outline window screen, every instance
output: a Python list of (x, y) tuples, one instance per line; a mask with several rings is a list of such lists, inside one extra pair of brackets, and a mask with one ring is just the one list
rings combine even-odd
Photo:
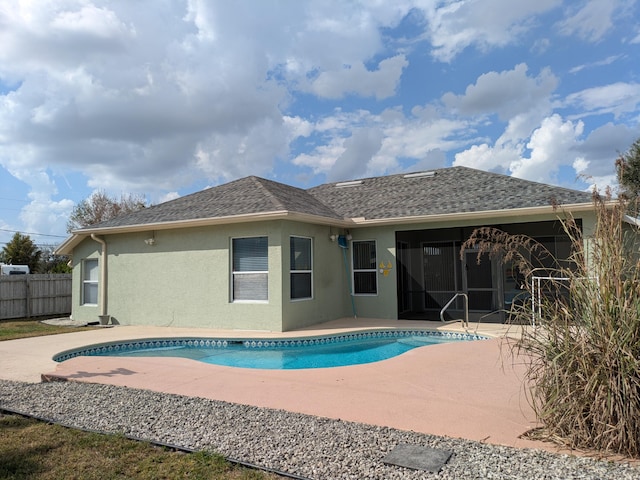
[(97, 305), (98, 301), (98, 285), (99, 267), (97, 259), (88, 259), (83, 261), (83, 287), (82, 304)]
[(376, 247), (375, 241), (352, 241), (353, 268), (353, 290), (354, 294), (377, 294), (377, 270)]
[(310, 238), (298, 237), (290, 237), (290, 295), (291, 299), (305, 299), (312, 298), (312, 243)]
[(264, 301), (268, 300), (268, 241), (267, 237), (251, 237), (249, 238), (237, 238), (232, 240), (233, 264), (232, 280), (233, 300), (251, 300)]

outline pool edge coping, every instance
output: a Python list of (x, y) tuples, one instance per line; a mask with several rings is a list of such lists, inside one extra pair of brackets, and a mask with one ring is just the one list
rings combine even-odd
[[(313, 334), (296, 336), (276, 337), (222, 336), (218, 337), (204, 336), (149, 337), (124, 340), (116, 340), (85, 345), (55, 353), (51, 358), (54, 362), (59, 363), (81, 356), (109, 356), (100, 353), (86, 354), (86, 352), (121, 345), (170, 342), (178, 340), (188, 345), (163, 345), (162, 346), (211, 347), (206, 343), (213, 341), (217, 343), (213, 348), (226, 348), (230, 342), (242, 342), (248, 348), (273, 348), (277, 346), (281, 348), (296, 348), (331, 343), (339, 343), (370, 338), (377, 333), (387, 333), (393, 335), (379, 335), (372, 338), (393, 337), (404, 337), (413, 335), (442, 337), (456, 339), (460, 341), (486, 340), (492, 338), (492, 335), (428, 328), (362, 328), (341, 332), (336, 332), (324, 334)], [(316, 340), (327, 340), (329, 339), (342, 339), (329, 342), (316, 342)], [(123, 349), (118, 348), (118, 352), (130, 350), (135, 350), (135, 348)], [(188, 342), (197, 342), (201, 345), (189, 345)], [(248, 346), (245, 342), (251, 342)], [(293, 341), (294, 345), (290, 345)]]

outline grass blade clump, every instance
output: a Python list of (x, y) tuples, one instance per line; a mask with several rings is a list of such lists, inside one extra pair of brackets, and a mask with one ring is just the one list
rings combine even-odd
[[(530, 401), (543, 428), (538, 432), (544, 437), (574, 448), (586, 448), (640, 458), (640, 283), (639, 228), (625, 221), (627, 207), (623, 201), (594, 195), (595, 229), (584, 236), (572, 218), (562, 220), (563, 227), (572, 244), (571, 262), (558, 260), (542, 262), (552, 267), (540, 268), (540, 258), (551, 256), (542, 246), (529, 237), (509, 234), (493, 228), (480, 228), (474, 232), (463, 248), (477, 247), (480, 255), (488, 253), (516, 265), (528, 280), (523, 284), (530, 295), (538, 299), (535, 317), (537, 328), (526, 329), (514, 346), (527, 362), (527, 384)], [(512, 308), (510, 315), (518, 323), (532, 323), (531, 302)], [(549, 276), (566, 279), (545, 281), (541, 296), (530, 280), (533, 276)]]

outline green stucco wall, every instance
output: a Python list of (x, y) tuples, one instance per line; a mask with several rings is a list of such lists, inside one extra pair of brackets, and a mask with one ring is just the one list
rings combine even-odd
[[(342, 317), (348, 301), (345, 276), (337, 247), (329, 239), (329, 228), (283, 221), (274, 221), (174, 230), (154, 231), (155, 244), (151, 246), (144, 241), (151, 236), (151, 232), (100, 236), (107, 243), (108, 305), (107, 312), (115, 323), (125, 325), (146, 325), (254, 330), (280, 331)], [(231, 273), (230, 247), (232, 237), (268, 236), (269, 242), (269, 302), (232, 302), (230, 293)], [(291, 234), (312, 237), (314, 260), (314, 299), (291, 301), (289, 297), (289, 238)], [(100, 245), (92, 239), (86, 239), (74, 250), (73, 317), (78, 320), (96, 321), (100, 312), (100, 306), (81, 306), (82, 276), (82, 259), (100, 257)]]
[[(346, 274), (341, 249), (336, 242), (332, 242), (329, 237), (332, 230), (327, 226), (321, 226), (291, 222), (284, 222), (281, 239), (284, 246), (283, 251), (287, 252), (283, 259), (282, 278), (282, 322), (284, 331), (290, 330), (352, 315)], [(313, 261), (313, 299), (290, 300), (290, 259), (288, 254), (291, 235), (306, 237), (312, 237)]]
[[(357, 317), (368, 318), (397, 319), (397, 289), (396, 278), (397, 266), (395, 256), (395, 231), (396, 227), (375, 227), (373, 228), (362, 228), (351, 231), (353, 241), (359, 241), (376, 240), (376, 266), (383, 262), (386, 268), (389, 262), (393, 265), (386, 276), (378, 270), (377, 275), (377, 295), (354, 295)], [(349, 258), (351, 263), (351, 249), (348, 250)]]
[[(354, 316), (348, 287), (351, 282), (351, 242), (346, 252), (349, 275), (345, 270), (343, 251), (329, 236), (345, 232), (331, 227), (281, 220), (239, 224), (154, 231), (155, 244), (151, 246), (145, 243), (151, 232), (100, 236), (108, 245), (107, 312), (115, 323), (126, 325), (146, 325), (277, 331), (286, 331), (335, 319)], [(421, 223), (372, 227), (362, 227), (350, 230), (353, 240), (376, 240), (377, 264), (383, 263), (389, 273), (377, 272), (378, 290), (376, 295), (357, 296), (353, 298), (357, 317), (364, 318), (398, 319), (397, 286), (396, 231), (431, 230), (460, 227), (466, 231), (478, 222), (467, 221)], [(232, 237), (268, 236), (269, 242), (269, 302), (239, 303), (230, 301), (231, 270), (230, 247)], [(312, 238), (313, 258), (313, 299), (290, 300), (289, 241), (291, 234)], [(78, 320), (97, 321), (101, 306), (85, 306), (80, 304), (82, 295), (82, 261), (86, 258), (100, 258), (100, 245), (88, 237), (73, 251), (73, 317)], [(502, 217), (491, 223), (511, 224), (557, 220), (552, 214), (523, 217)], [(586, 237), (593, 231), (594, 215), (580, 215)]]

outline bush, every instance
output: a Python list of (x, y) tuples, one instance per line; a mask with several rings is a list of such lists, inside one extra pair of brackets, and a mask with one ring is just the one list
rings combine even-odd
[[(568, 280), (552, 282), (555, 289), (542, 296), (534, 292), (531, 280), (524, 283), (532, 298), (540, 298), (536, 310), (537, 328), (526, 329), (514, 346), (527, 362), (527, 383), (529, 399), (542, 426), (538, 432), (541, 436), (574, 448), (586, 448), (636, 457), (640, 456), (640, 263), (638, 253), (638, 226), (624, 222), (627, 208), (624, 200), (594, 195), (594, 206), (596, 217), (595, 230), (585, 243), (576, 222), (571, 218), (561, 220), (565, 231), (571, 240), (573, 251), (570, 264), (555, 261), (552, 269), (546, 269), (545, 273)], [(529, 237), (510, 235), (492, 228), (481, 228), (474, 232), (463, 248), (478, 247), (480, 252), (499, 256), (503, 261), (514, 263), (529, 280), (540, 273), (532, 258), (551, 255)], [(519, 323), (532, 323), (531, 303), (514, 307), (510, 315)]]

